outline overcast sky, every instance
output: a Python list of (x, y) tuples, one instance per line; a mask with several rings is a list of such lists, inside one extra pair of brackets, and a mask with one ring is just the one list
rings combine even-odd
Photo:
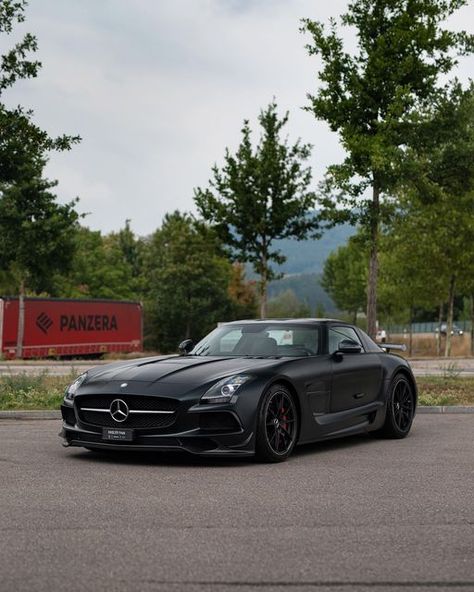
[[(120, 228), (128, 217), (134, 230), (142, 236), (155, 230), (165, 213), (174, 209), (193, 210), (193, 187), (206, 185), (213, 162), (222, 162), (225, 146), (236, 147), (244, 117), (255, 123), (259, 110), (275, 97), (282, 111), (290, 110), (289, 138), (300, 138), (315, 145), (311, 162), (316, 183), (328, 165), (343, 158), (336, 135), (301, 108), (307, 103), (306, 92), (315, 92), (318, 61), (304, 50), (305, 38), (299, 31), (301, 17), (325, 20), (344, 11), (346, 0), (137, 0), (30, 0), (26, 23), (16, 29), (17, 34), (27, 31), (37, 34), (42, 71), (37, 79), (18, 83), (8, 96), (9, 101), (34, 108), (36, 121), (52, 134), (79, 133), (84, 140), (70, 152), (52, 156), (46, 173), (59, 181), (58, 194), (63, 202), (79, 195), (81, 211), (90, 213), (84, 222), (92, 228), (108, 231)], [(472, 2), (452, 19), (453, 28), (474, 29), (474, 7)], [(457, 73), (463, 79), (474, 75), (474, 60), (464, 60)], [(354, 42), (349, 33), (346, 39), (349, 46)]]

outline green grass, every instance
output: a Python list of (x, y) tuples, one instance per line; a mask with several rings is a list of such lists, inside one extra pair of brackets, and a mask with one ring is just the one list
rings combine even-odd
[[(76, 375), (72, 374), (68, 376), (52, 376), (45, 372), (37, 375), (32, 375), (24, 373), (16, 375), (0, 377), (0, 410), (45, 410), (58, 409), (61, 403), (66, 386), (73, 381)], [(419, 404), (423, 406), (438, 405), (474, 405), (474, 378), (463, 378), (456, 376), (446, 376), (444, 377), (419, 377), (417, 381), (419, 392)]]
[(46, 372), (36, 375), (32, 375), (24, 373), (15, 375), (0, 377), (0, 410), (20, 410), (59, 409), (64, 393), (66, 386), (73, 381), (76, 375), (64, 376), (59, 377), (50, 375)]
[(443, 377), (418, 377), (417, 382), (419, 393), (419, 404), (424, 406), (439, 405), (461, 405), (474, 406), (474, 378), (469, 377), (447, 376)]

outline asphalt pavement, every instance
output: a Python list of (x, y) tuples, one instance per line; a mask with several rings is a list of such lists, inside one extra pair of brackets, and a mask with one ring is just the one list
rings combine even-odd
[(207, 460), (183, 455), (125, 454), (104, 456), (74, 448), (62, 449), (58, 436), (60, 421), (0, 421), (0, 591), (151, 591), (165, 592), (240, 591), (380, 591), (474, 590), (474, 415), (417, 415), (411, 436), (401, 441), (378, 440), (363, 436), (301, 447), (287, 463), (267, 466), (250, 461)]

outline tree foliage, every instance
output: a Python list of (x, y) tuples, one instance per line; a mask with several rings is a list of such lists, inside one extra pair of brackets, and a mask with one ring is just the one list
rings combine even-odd
[(267, 285), (276, 275), (271, 263), (281, 264), (285, 259), (281, 252), (271, 246), (276, 239), (291, 238), (304, 239), (314, 227), (314, 221), (307, 215), (314, 203), (314, 195), (309, 189), (312, 171), (303, 165), (310, 155), (310, 146), (299, 141), (292, 145), (281, 139), (281, 133), (288, 120), (288, 112), (280, 119), (277, 113), (277, 107), (274, 101), (259, 116), (262, 135), (257, 146), (252, 145), (252, 134), (248, 120), (244, 122), (241, 142), (235, 154), (226, 149), (224, 166), (220, 169), (215, 165), (213, 169), (213, 177), (207, 189), (195, 189), (195, 200), (200, 214), (211, 223), (220, 237), (229, 248), (232, 256), (239, 261), (251, 263), (260, 280), (261, 317), (266, 316)]
[[(38, 44), (35, 37), (27, 32), (22, 39), (0, 57), (0, 182), (3, 186), (40, 175), (47, 159), (47, 153), (52, 150), (66, 150), (79, 141), (80, 137), (64, 135), (51, 138), (48, 133), (35, 124), (33, 120), (33, 111), (20, 106), (13, 108), (7, 107), (3, 99), (4, 93), (19, 80), (37, 77), (42, 63), (29, 57), (37, 51)], [(12, 33), (15, 24), (25, 21), (24, 11), (27, 5), (26, 1), (3, 0), (0, 4), (0, 35), (7, 36)]]
[(55, 195), (51, 191), (55, 184), (36, 178), (6, 188), (0, 194), (0, 266), (14, 277), (18, 286), (23, 282), (36, 292), (47, 291), (53, 289), (53, 278), (55, 273), (64, 272), (69, 269), (78, 217), (73, 204), (58, 204)]
[(240, 319), (255, 318), (257, 314), (257, 300), (255, 286), (255, 281), (247, 281), (245, 275), (245, 268), (243, 264), (234, 261), (228, 287), (228, 293), (232, 307), (231, 317), (235, 319)]
[[(41, 65), (39, 61), (33, 60), (28, 57), (37, 50), (37, 42), (34, 36), (28, 33), (0, 58), (0, 260), (8, 278), (13, 277), (18, 282), (20, 299), (17, 344), (17, 355), (21, 358), (24, 327), (24, 296), (27, 282), (33, 290), (50, 284), (53, 273), (67, 267), (73, 244), (71, 236), (78, 218), (74, 210), (75, 202), (64, 205), (57, 204), (55, 195), (50, 191), (55, 184), (42, 179), (44, 167), (50, 150), (67, 150), (80, 138), (65, 135), (53, 138), (33, 122), (33, 112), (22, 107), (8, 108), (4, 101), (4, 93), (19, 80), (36, 77)], [(24, 21), (25, 0), (3, 0), (0, 4), (0, 34), (7, 36), (12, 32), (15, 24)]]
[[(353, 219), (369, 230), (370, 242), (367, 300), (368, 332), (374, 336), (376, 324), (376, 297), (378, 270), (378, 245), (380, 224), (387, 221), (389, 198), (393, 198), (401, 180), (413, 170), (407, 155), (407, 147), (418, 147), (426, 121), (433, 118), (433, 101), (445, 92), (439, 83), (440, 77), (449, 74), (459, 55), (470, 53), (474, 47), (474, 37), (464, 32), (451, 32), (443, 26), (444, 21), (468, 0), (353, 0), (340, 20), (341, 26), (353, 28), (357, 36), (357, 51), (352, 55), (346, 51), (335, 20), (331, 21), (329, 29), (319, 22), (305, 19), (303, 29), (311, 35), (313, 41), (306, 46), (310, 54), (320, 56), (323, 65), (318, 75), (320, 83), (317, 93), (309, 96), (310, 102), (309, 110), (319, 119), (326, 121), (332, 130), (338, 133), (347, 155), (343, 162), (328, 167), (327, 190), (330, 196), (337, 190), (337, 210), (332, 196), (322, 201), (336, 220)], [(424, 136), (432, 145), (437, 138)], [(365, 193), (370, 187), (371, 195)]]
[(363, 310), (366, 300), (367, 272), (367, 261), (368, 255), (365, 237), (360, 235), (349, 238), (348, 242), (330, 254), (326, 260), (320, 285), (325, 289), (339, 309), (350, 314), (353, 323), (357, 324), (357, 314)]
[(64, 297), (83, 298), (140, 299), (140, 289), (143, 276), (143, 269), (133, 265), (127, 258), (128, 250), (124, 251), (120, 241), (121, 233), (126, 233), (127, 241), (134, 240), (133, 249), (140, 250), (143, 242), (135, 238), (128, 225), (122, 231), (103, 236), (99, 231), (93, 231), (83, 226), (74, 234), (74, 252), (71, 262), (71, 268), (69, 273), (57, 279), (55, 294)]
[(228, 291), (229, 282), (232, 272), (231, 264), (223, 254), (220, 243), (214, 231), (191, 216), (176, 211), (165, 216), (162, 226), (151, 236), (147, 263), (145, 268), (148, 279), (148, 287), (146, 296), (147, 308), (147, 339), (149, 346), (165, 351), (175, 351), (180, 340), (187, 338), (200, 339), (220, 321), (227, 319), (232, 307)]

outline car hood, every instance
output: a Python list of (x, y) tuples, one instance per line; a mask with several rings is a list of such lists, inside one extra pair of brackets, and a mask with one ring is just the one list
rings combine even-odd
[(141, 359), (118, 363), (94, 368), (88, 372), (88, 377), (84, 385), (89, 387), (97, 383), (112, 382), (127, 382), (179, 384), (184, 386), (192, 387), (213, 382), (225, 377), (242, 373), (263, 373), (282, 364), (283, 359), (267, 358), (244, 358), (189, 356), (161, 356), (155, 358)]

